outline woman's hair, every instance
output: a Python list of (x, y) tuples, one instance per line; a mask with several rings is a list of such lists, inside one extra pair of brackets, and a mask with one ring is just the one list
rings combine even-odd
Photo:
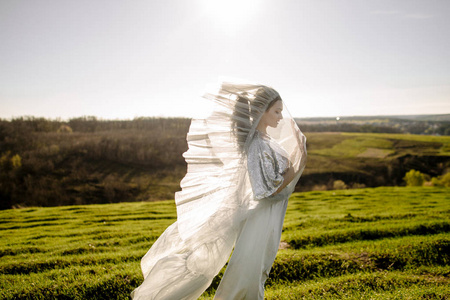
[(251, 113), (250, 100), (246, 96), (238, 96), (233, 114), (233, 131), (237, 139), (238, 144), (241, 150), (243, 150), (244, 145), (249, 132), (251, 128), (251, 122), (250, 117)]
[(278, 101), (282, 101), (281, 97), (279, 96), (277, 97), (270, 102), (265, 111), (267, 111)]
[(278, 101), (282, 101), (282, 100), (278, 93), (272, 88), (264, 86), (259, 88), (254, 95), (252, 100), (247, 93), (243, 93), (237, 96), (237, 98), (233, 114), (233, 131), (236, 137), (240, 149), (243, 150), (249, 133), (255, 122), (259, 122), (261, 115), (268, 110)]

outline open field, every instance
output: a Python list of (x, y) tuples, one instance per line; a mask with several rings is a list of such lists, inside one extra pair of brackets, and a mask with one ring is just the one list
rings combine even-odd
[[(266, 299), (450, 299), (450, 189), (431, 187), (410, 188), (402, 187), (379, 187), (381, 188), (297, 193), (291, 196), (282, 237), (286, 249), (280, 250), (267, 283)], [(0, 227), (2, 238), (0, 242), (0, 299), (127, 299), (129, 294), (142, 280), (139, 264), (140, 259), (165, 228), (176, 220), (174, 201), (160, 201), (46, 208), (31, 208), (0, 211)], [(202, 298), (210, 299), (220, 278), (216, 279)]]
[(363, 184), (370, 187), (392, 185), (402, 185), (405, 173), (412, 169), (417, 170), (432, 177), (442, 175), (450, 166), (450, 136), (433, 136), (398, 134), (356, 133), (328, 133), (324, 132), (316, 133), (307, 133), (308, 160), (307, 165), (298, 186), (298, 190), (325, 189), (331, 189), (335, 180), (342, 180), (350, 187), (354, 185)]

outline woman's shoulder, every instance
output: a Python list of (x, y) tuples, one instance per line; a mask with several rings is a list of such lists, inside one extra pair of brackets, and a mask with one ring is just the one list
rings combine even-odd
[(259, 131), (255, 131), (255, 133), (254, 133), (251, 141), (249, 147), (249, 151), (255, 150), (259, 150), (270, 149), (270, 142), (271, 144), (270, 138), (269, 136), (265, 136), (261, 133)]

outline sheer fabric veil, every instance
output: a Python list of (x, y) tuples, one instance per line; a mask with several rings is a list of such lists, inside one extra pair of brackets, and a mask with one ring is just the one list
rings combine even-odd
[[(193, 119), (187, 136), (188, 150), (183, 155), (187, 163), (187, 173), (181, 182), (181, 191), (176, 193), (177, 221), (166, 230), (142, 259), (141, 266), (145, 281), (132, 294), (133, 299), (197, 299), (211, 283), (213, 278), (222, 268), (229, 258), (243, 223), (249, 211), (259, 205), (253, 194), (248, 172), (246, 151), (255, 133), (259, 120), (271, 101), (281, 96), (273, 89), (264, 85), (222, 81), (217, 88), (205, 93), (204, 98), (211, 100), (213, 108), (209, 116), (199, 119)], [(283, 119), (276, 128), (268, 128), (269, 135), (284, 149), (298, 176), (286, 187), (291, 194), (306, 164), (306, 140), (284, 105)]]

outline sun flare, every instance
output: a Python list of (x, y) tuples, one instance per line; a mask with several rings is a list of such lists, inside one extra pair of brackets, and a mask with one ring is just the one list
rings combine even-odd
[(259, 9), (260, 0), (244, 0), (246, 1), (238, 0), (201, 0), (204, 14), (208, 16), (213, 24), (228, 35), (233, 35), (245, 25), (255, 13)]

